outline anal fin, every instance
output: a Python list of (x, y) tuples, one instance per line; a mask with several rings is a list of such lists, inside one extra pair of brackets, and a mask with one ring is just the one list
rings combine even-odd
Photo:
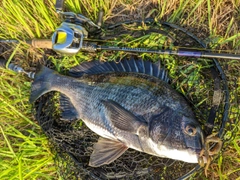
[(125, 146), (122, 142), (116, 140), (116, 141), (113, 140), (100, 137), (98, 141), (93, 147), (94, 149), (91, 155), (89, 163), (89, 166), (96, 167), (106, 164), (108, 164), (112, 162), (122, 155), (128, 148), (129, 147)]

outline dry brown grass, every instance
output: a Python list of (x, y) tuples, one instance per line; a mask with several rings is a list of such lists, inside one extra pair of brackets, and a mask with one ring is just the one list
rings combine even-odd
[[(219, 50), (228, 50), (240, 53), (240, 0), (147, 0), (99, 0), (97, 1), (89, 0), (74, 1), (72, 9), (76, 12), (81, 12), (86, 16), (93, 19), (97, 18), (96, 8), (102, 7), (105, 12), (104, 19), (105, 23), (113, 24), (121, 21), (137, 19), (143, 19), (149, 17), (164, 21), (170, 21), (191, 30), (195, 34), (203, 40), (210, 46)], [(239, 129), (236, 133), (236, 140), (225, 145), (223, 153), (218, 160), (211, 164), (209, 171), (209, 179), (236, 179), (240, 177), (240, 149), (240, 134)], [(226, 61), (222, 60), (221, 63), (223, 64), (230, 82), (229, 85), (232, 95), (233, 106), (239, 109), (238, 105), (240, 104), (240, 78), (239, 74), (240, 68), (240, 63), (236, 61)], [(40, 60), (44, 52), (39, 50), (24, 47), (18, 50), (16, 56), (16, 61), (23, 63), (25, 67), (30, 67), (33, 59)], [(5, 46), (0, 47), (1, 56), (9, 58), (14, 49), (4, 45)], [(0, 28), (5, 29), (3, 28), (5, 22), (0, 24)], [(69, 9), (71, 0), (66, 3)], [(8, 32), (2, 33), (0, 29), (0, 33), (6, 35), (7, 38)], [(52, 32), (49, 31), (45, 34), (50, 36)], [(33, 37), (28, 35), (27, 35), (23, 37)], [(20, 21), (16, 20), (16, 24)]]
[[(233, 53), (236, 52), (240, 53), (240, 9), (240, 0), (234, 0), (188, 0), (184, 1), (178, 0), (151, 0), (147, 1), (141, 0), (121, 0), (117, 1), (113, 1), (110, 11), (105, 14), (105, 22), (113, 24), (122, 21), (134, 19), (142, 19), (151, 17), (160, 20), (175, 23), (189, 29), (201, 39), (203, 40), (211, 47), (218, 50), (226, 50)], [(240, 177), (240, 160), (240, 151), (236, 147), (240, 147), (239, 130), (236, 130), (236, 140), (225, 145), (223, 152), (218, 160), (211, 164), (208, 175), (209, 179), (236, 179)], [(240, 78), (239, 73), (240, 67), (240, 63), (236, 61), (232, 63), (228, 61), (221, 60), (221, 62), (224, 67), (230, 82), (234, 82), (229, 85), (232, 94), (232, 98), (234, 102), (233, 105), (237, 108), (240, 103), (240, 89), (235, 88), (240, 86)], [(203, 175), (201, 178), (205, 179)]]

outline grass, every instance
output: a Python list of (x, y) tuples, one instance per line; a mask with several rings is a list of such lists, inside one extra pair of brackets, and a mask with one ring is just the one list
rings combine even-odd
[(0, 102), (1, 106), (0, 121), (1, 121), (0, 130), (1, 137), (0, 148), (0, 172), (1, 170), (0, 179), (25, 179), (32, 178), (30, 179), (39, 178), (50, 179), (55, 173), (54, 165), (51, 158), (52, 154), (49, 150), (47, 139), (42, 133), (41, 128), (33, 120), (31, 113), (31, 108), (28, 102), (28, 98), (30, 83), (27, 79), (8, 71), (2, 70), (0, 84), (1, 82)]
[[(146, 2), (142, 0), (120, 0), (106, 1), (100, 0), (96, 1), (92, 0), (66, 0), (66, 8), (75, 12), (83, 14), (93, 20), (97, 20), (97, 13), (100, 7), (105, 11), (104, 21), (114, 24), (114, 22), (131, 19), (140, 19), (147, 16), (178, 24), (197, 32), (198, 37), (204, 40), (211, 49), (229, 51), (240, 53), (240, 36), (239, 32), (240, 14), (240, 1), (210, 0), (205, 1), (201, 0), (197, 1), (183, 0), (178, 1), (154, 0)], [(1, 82), (0, 95), (0, 173), (0, 179), (60, 179), (56, 171), (53, 160), (54, 155), (50, 152), (47, 139), (34, 119), (32, 112), (31, 106), (28, 102), (30, 87), (30, 80), (21, 75), (16, 74), (6, 70), (1, 69), (0, 84)], [(29, 0), (2, 0), (0, 3), (0, 39), (15, 39), (24, 40), (34, 38), (49, 38), (55, 29), (60, 24), (60, 20), (54, 10), (54, 4), (52, 0), (37, 0), (33, 1)], [(240, 177), (239, 161), (240, 157), (240, 137), (239, 122), (235, 126), (228, 124), (234, 133), (229, 132), (223, 137), (227, 140), (223, 150), (218, 159), (212, 163), (209, 172), (211, 179), (236, 179)], [(168, 58), (166, 61), (170, 74), (177, 82), (177, 78), (184, 78), (187, 74), (191, 74), (191, 79), (176, 85), (179, 91), (190, 96), (186, 90), (186, 86), (194, 91), (194, 87), (200, 83), (199, 71), (208, 67), (203, 67), (197, 64), (185, 64), (184, 68), (177, 63), (174, 59)], [(239, 119), (240, 87), (240, 81), (239, 72), (240, 68), (239, 61), (232, 60), (226, 61), (222, 60), (221, 63), (225, 69), (229, 80), (229, 86), (231, 93), (231, 108), (230, 121), (236, 121)], [(15, 45), (9, 46), (3, 45), (3, 51), (0, 55), (8, 59), (14, 55), (14, 61), (28, 69), (38, 61), (41, 61), (44, 51), (31, 48), (23, 43), (17, 49)], [(147, 46), (151, 47), (156, 46), (160, 47), (163, 40), (161, 37), (147, 35), (137, 39), (132, 39), (127, 37), (122, 40), (116, 40), (115, 44), (134, 47), (143, 46)], [(89, 60), (93, 55), (89, 54), (80, 53), (74, 57), (48, 58), (56, 65), (56, 69), (69, 68), (75, 65), (81, 61)], [(205, 88), (208, 86), (203, 84), (197, 93), (196, 99), (204, 93), (208, 93)], [(95, 56), (102, 59), (109, 59), (106, 53), (100, 53)], [(123, 52), (110, 55), (110, 59), (114, 59), (118, 56), (124, 56)], [(201, 105), (208, 99), (205, 99), (195, 106), (201, 109)], [(175, 70), (179, 70), (182, 72), (179, 77)], [(146, 58), (151, 56), (145, 54), (141, 55)], [(153, 59), (159, 58), (155, 55), (150, 57)], [(203, 175), (196, 177), (204, 179)]]

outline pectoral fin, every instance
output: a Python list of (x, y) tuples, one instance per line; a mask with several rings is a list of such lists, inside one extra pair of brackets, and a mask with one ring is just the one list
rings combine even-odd
[(91, 155), (90, 159), (89, 166), (96, 167), (106, 164), (108, 164), (112, 162), (122, 155), (128, 148), (128, 147), (123, 144), (123, 143), (119, 141), (115, 141), (108, 139), (100, 137), (98, 141), (93, 147), (94, 149)]
[(103, 105), (104, 104), (106, 111), (106, 116), (114, 125), (116, 127), (121, 130), (122, 130), (135, 134), (139, 135), (139, 133), (142, 133), (147, 134), (148, 126), (147, 127), (147, 122), (144, 122), (137, 117), (129, 111), (124, 108), (120, 105), (114, 101), (110, 100), (106, 100), (108, 101), (102, 101)]
[(59, 119), (63, 120), (68, 121), (73, 121), (79, 119), (79, 115), (77, 111), (73, 105), (70, 99), (66, 96), (62, 94), (61, 93), (60, 100), (60, 108), (62, 112), (61, 114), (61, 118)]

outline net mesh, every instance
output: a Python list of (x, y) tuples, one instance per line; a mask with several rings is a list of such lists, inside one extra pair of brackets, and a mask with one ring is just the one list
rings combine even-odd
[[(125, 152), (122, 156), (110, 164), (95, 168), (88, 166), (89, 159), (92, 151), (93, 144), (98, 140), (99, 136), (94, 133), (85, 126), (85, 125), (78, 121), (71, 123), (58, 121), (55, 113), (51, 113), (56, 110), (54, 106), (56, 97), (56, 93), (50, 93), (41, 97), (36, 104), (37, 108), (36, 118), (46, 134), (50, 139), (51, 148), (57, 153), (56, 160), (56, 164), (60, 169), (61, 176), (65, 179), (75, 178), (88, 179), (119, 179), (129, 177), (127, 178), (150, 179), (159, 179), (161, 176), (169, 179), (174, 179), (187, 173), (197, 165), (191, 164), (164, 158), (160, 158), (143, 153), (130, 149)], [(170, 170), (174, 168), (174, 171)]]
[[(50, 144), (52, 151), (56, 154), (55, 159), (60, 175), (64, 179), (95, 179), (93, 180), (111, 179), (175, 179), (188, 177), (200, 169), (199, 165), (186, 163), (169, 159), (156, 157), (129, 149), (119, 158), (110, 164), (95, 168), (88, 166), (89, 161), (93, 145), (98, 140), (99, 136), (86, 127), (83, 122), (79, 120), (72, 122), (64, 121), (60, 120), (59, 99), (59, 92), (51, 92), (40, 97), (35, 104), (35, 115), (38, 122), (49, 139)], [(217, 60), (209, 59), (197, 59), (182, 57), (171, 56), (162, 58), (163, 65), (167, 68), (172, 79), (171, 83), (173, 87), (182, 93), (192, 105), (195, 113), (205, 129), (206, 133), (219, 132), (222, 138), (229, 130), (234, 128), (231, 124), (236, 123), (229, 120), (229, 93), (225, 75)], [(164, 43), (169, 42), (168, 46), (194, 47), (198, 48), (205, 47), (195, 36), (188, 31), (177, 26), (166, 23), (159, 23), (157, 29), (164, 38)], [(117, 25), (112, 29), (120, 28), (124, 29), (122, 25)], [(235, 113), (235, 118), (239, 113)], [(146, 21), (147, 24), (153, 23)]]

